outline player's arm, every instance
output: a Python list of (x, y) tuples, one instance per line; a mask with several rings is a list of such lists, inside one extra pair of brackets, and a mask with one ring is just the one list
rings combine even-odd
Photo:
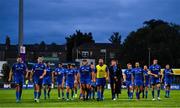
[(126, 82), (126, 75), (123, 71), (123, 81)]
[(25, 66), (25, 74), (26, 72), (25, 78), (27, 79), (29, 75), (29, 71), (26, 65)]
[(13, 73), (12, 68), (9, 73), (9, 76), (8, 81), (10, 82), (12, 78)]
[(161, 80), (162, 83), (162, 80), (164, 77), (165, 70), (164, 70), (161, 75), (162, 75)]
[(77, 82), (77, 74), (74, 74), (75, 82), (76, 84)]
[(46, 74), (46, 69), (44, 69), (44, 71), (42, 75), (41, 74), (40, 79), (44, 78), (44, 77)]
[(134, 83), (134, 73), (131, 73), (131, 79), (133, 85)]
[(158, 75), (152, 73), (150, 69), (148, 72), (148, 74), (149, 74), (155, 77), (158, 77)]
[(34, 70), (32, 69), (30, 73), (30, 81), (32, 81), (33, 73), (34, 75)]
[(54, 79), (55, 71), (52, 71), (52, 80), (51, 78), (52, 82), (53, 83), (54, 83)]
[(109, 71), (107, 66), (106, 69), (106, 80), (109, 80)]
[(169, 74), (174, 75), (174, 73), (172, 69), (171, 68), (171, 73)]

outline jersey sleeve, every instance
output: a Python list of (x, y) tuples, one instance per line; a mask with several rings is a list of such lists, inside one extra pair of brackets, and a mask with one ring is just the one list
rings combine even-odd
[(106, 68), (106, 72), (110, 71), (109, 70), (107, 65)]
[(24, 71), (28, 70), (27, 69), (27, 65), (25, 63), (24, 65)]
[(149, 66), (149, 71), (152, 71), (152, 66)]
[(36, 66), (35, 64), (32, 68), (32, 71), (35, 71), (35, 66)]
[(15, 64), (13, 64), (12, 68), (12, 72), (14, 72), (15, 68)]

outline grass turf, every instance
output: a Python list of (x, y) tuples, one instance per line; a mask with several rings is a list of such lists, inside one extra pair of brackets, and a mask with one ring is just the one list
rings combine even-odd
[[(151, 93), (149, 90), (149, 94), (148, 99), (140, 99), (138, 102), (136, 99), (130, 100), (127, 99), (127, 94), (125, 88), (123, 91), (122, 89), (122, 94), (120, 95), (120, 99), (115, 101), (112, 101), (111, 98), (110, 90), (105, 90), (105, 99), (104, 101), (100, 101), (98, 102), (95, 100), (81, 101), (83, 100), (75, 99), (76, 100), (66, 102), (65, 100), (58, 100), (57, 97), (57, 90), (53, 89), (51, 92), (51, 99), (44, 100), (43, 91), (42, 93), (40, 103), (35, 103), (33, 99), (33, 89), (23, 90), (22, 100), (20, 103), (16, 103), (15, 100), (15, 90), (10, 89), (10, 90), (1, 89), (0, 92), (0, 107), (180, 107), (180, 91), (176, 90), (172, 90), (171, 93), (171, 98), (164, 98), (164, 92), (165, 91), (161, 90), (161, 101), (152, 101), (151, 98)], [(135, 93), (134, 96), (135, 98)]]

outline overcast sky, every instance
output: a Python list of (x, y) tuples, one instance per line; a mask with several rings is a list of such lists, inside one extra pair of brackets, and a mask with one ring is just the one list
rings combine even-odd
[[(108, 42), (108, 39), (113, 32), (120, 32), (124, 39), (128, 34), (130, 32), (138, 28), (143, 26), (143, 22), (147, 20), (154, 19), (160, 19), (178, 24), (180, 24), (180, 0), (24, 0), (24, 31), (25, 43), (38, 43), (41, 41), (45, 41), (46, 43), (50, 43), (55, 42), (59, 44), (65, 43), (65, 37), (75, 32), (76, 29), (79, 29), (83, 32), (92, 32), (96, 42)], [(4, 43), (6, 35), (10, 35), (12, 43), (16, 44), (18, 39), (18, 0), (0, 0), (0, 43)]]

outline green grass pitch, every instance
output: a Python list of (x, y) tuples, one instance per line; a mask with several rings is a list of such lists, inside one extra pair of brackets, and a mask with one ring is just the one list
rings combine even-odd
[(171, 98), (166, 99), (165, 97), (164, 99), (164, 92), (165, 91), (161, 90), (161, 101), (152, 101), (151, 98), (151, 93), (149, 90), (149, 94), (148, 99), (142, 99), (138, 101), (136, 99), (130, 100), (127, 99), (126, 89), (122, 90), (122, 94), (120, 95), (120, 99), (115, 101), (112, 101), (111, 98), (110, 90), (105, 90), (105, 100), (103, 101), (98, 102), (94, 100), (83, 101), (78, 99), (76, 99), (73, 101), (69, 101), (67, 102), (62, 100), (58, 100), (57, 97), (57, 90), (55, 89), (54, 88), (51, 92), (51, 99), (44, 100), (43, 97), (43, 92), (41, 98), (40, 103), (35, 103), (33, 99), (33, 89), (25, 90), (23, 90), (23, 93), (22, 100), (20, 103), (16, 103), (15, 100), (15, 90), (7, 90), (1, 89), (0, 92), (0, 107), (157, 107), (180, 107), (180, 91), (176, 90), (172, 90), (171, 93)]

